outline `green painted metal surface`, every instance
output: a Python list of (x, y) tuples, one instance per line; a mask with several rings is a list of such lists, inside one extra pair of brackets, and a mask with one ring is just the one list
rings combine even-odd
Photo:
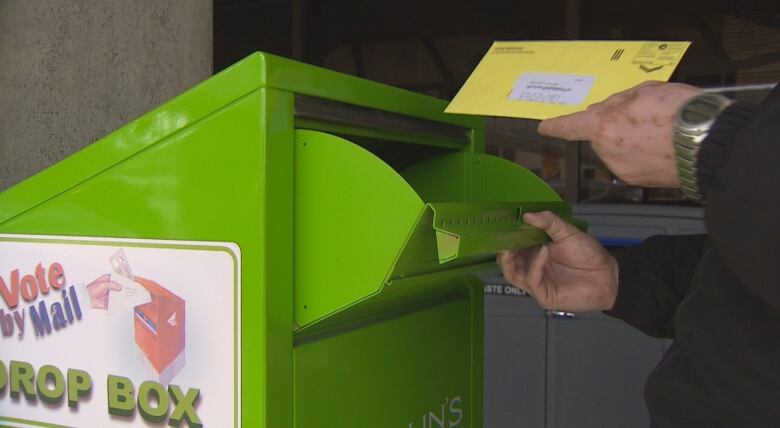
[(542, 244), (547, 241), (545, 234), (538, 229), (526, 224), (522, 220), (522, 213), (546, 210), (552, 211), (565, 219), (570, 215), (569, 205), (562, 202), (538, 202), (534, 203), (436, 203), (430, 204), (433, 214), (433, 226), (436, 236), (438, 259), (442, 264), (459, 258), (484, 254), (494, 254), (502, 250), (526, 248)]
[[(460, 428), (482, 426), (482, 290), (472, 273), (494, 266), (494, 251), (510, 247), (538, 245), (545, 236), (517, 219), (518, 211), (549, 209), (568, 216), (568, 209), (548, 186), (520, 166), (484, 154), (484, 122), (478, 118), (443, 114), (444, 101), (258, 52), (59, 163), (0, 194), (0, 233), (236, 242), (242, 253), (241, 421), (244, 427), (428, 427), (443, 417)], [(295, 111), (301, 95), (461, 128), (468, 139), (463, 141), (411, 132), (301, 117)], [(413, 167), (395, 168), (371, 140), (409, 149)]]
[[(341, 138), (315, 131), (301, 130), (296, 132), (295, 151), (295, 280), (301, 286), (295, 287), (295, 324), (304, 326), (329, 315), (334, 311), (380, 291), (392, 267), (399, 248), (403, 246), (405, 238), (414, 227), (425, 205), (419, 197), (395, 171), (371, 153)], [(334, 287), (327, 284), (339, 284)]]
[(551, 202), (562, 201), (557, 193), (538, 177), (526, 169), (504, 159), (482, 153), (460, 151), (433, 158), (416, 164), (400, 172), (405, 179), (426, 202), (456, 202), (460, 201), (475, 202)]
[(455, 294), (417, 306), (410, 306), (406, 312), (391, 313), (380, 319), (371, 319), (359, 324), (352, 324), (328, 335), (303, 341), (296, 346), (296, 426), (303, 428), (325, 427), (426, 428), (433, 426), (477, 427), (482, 425), (482, 389), (471, 389), (472, 381), (481, 381), (482, 359), (474, 357), (475, 348), (481, 355), (482, 303), (482, 283), (466, 275), (448, 283), (465, 291), (462, 295)]

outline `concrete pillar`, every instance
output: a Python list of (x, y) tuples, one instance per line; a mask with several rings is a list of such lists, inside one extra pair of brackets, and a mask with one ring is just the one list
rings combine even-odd
[(212, 0), (84, 0), (62, 1), (40, 0), (0, 0), (0, 191), (28, 177), (98, 139), (211, 75), (212, 59)]

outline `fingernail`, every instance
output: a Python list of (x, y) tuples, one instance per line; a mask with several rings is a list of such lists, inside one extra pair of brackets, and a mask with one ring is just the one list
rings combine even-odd
[(539, 213), (525, 213), (523, 216), (523, 221), (527, 223), (531, 223), (538, 219), (539, 217)]

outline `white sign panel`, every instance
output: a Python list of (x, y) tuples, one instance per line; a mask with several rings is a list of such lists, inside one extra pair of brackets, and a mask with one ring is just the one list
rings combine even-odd
[(228, 243), (0, 235), (0, 425), (14, 427), (149, 427), (153, 426), (234, 427), (240, 426), (240, 348), (240, 252), (236, 244)]

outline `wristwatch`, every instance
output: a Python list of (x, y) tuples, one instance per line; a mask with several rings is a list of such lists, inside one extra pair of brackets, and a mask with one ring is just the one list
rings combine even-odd
[(704, 93), (689, 99), (679, 110), (675, 119), (673, 138), (675, 150), (677, 167), (681, 185), (684, 194), (691, 199), (698, 201), (702, 200), (697, 181), (696, 166), (700, 145), (709, 133), (710, 129), (718, 115), (733, 102), (723, 95), (712, 93)]

